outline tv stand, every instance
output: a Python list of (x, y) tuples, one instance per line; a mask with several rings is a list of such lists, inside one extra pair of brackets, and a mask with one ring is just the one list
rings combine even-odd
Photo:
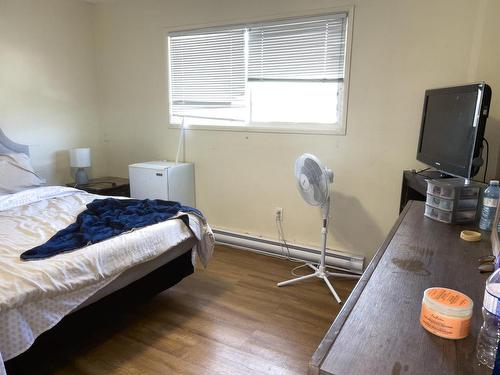
[(429, 170), (418, 172), (415, 170), (405, 170), (403, 173), (402, 186), (401, 191), (400, 208), (399, 212), (401, 213), (409, 200), (424, 201), (426, 200), (426, 194), (427, 186), (426, 179), (451, 178), (451, 176), (436, 170)]

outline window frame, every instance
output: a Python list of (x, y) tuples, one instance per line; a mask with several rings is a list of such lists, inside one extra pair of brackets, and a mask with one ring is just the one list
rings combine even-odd
[(180, 32), (213, 27), (222, 27), (242, 24), (247, 23), (270, 22), (285, 20), (292, 18), (322, 16), (322, 15), (338, 13), (347, 13), (345, 58), (344, 78), (343, 82), (342, 113), (340, 122), (334, 125), (317, 123), (289, 122), (255, 122), (244, 125), (229, 125), (223, 124), (219, 125), (203, 124), (203, 119), (193, 124), (188, 124), (186, 128), (195, 130), (216, 131), (245, 132), (295, 134), (313, 134), (336, 135), (346, 135), (347, 126), (349, 95), (350, 72), (352, 45), (354, 6), (344, 6), (340, 7), (336, 7), (317, 9), (313, 11), (290, 12), (273, 15), (267, 17), (251, 18), (236, 20), (229, 22), (220, 22), (205, 24), (199, 24), (166, 28), (164, 33), (166, 77), (165, 76), (167, 91), (167, 109), (166, 113), (168, 126), (171, 129), (179, 129), (183, 126), (180, 124), (172, 124), (170, 121), (170, 105), (172, 101), (171, 92), (171, 81), (170, 83), (171, 70), (169, 62), (169, 34), (175, 32)]

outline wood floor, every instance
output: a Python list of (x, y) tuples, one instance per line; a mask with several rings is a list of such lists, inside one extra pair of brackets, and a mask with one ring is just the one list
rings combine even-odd
[[(111, 308), (90, 310), (76, 321), (66, 324), (65, 333), (51, 337), (49, 342), (41, 343), (21, 367), (10, 373), (105, 374), (306, 374), (309, 359), (340, 309), (325, 286), (318, 280), (281, 288), (276, 288), (276, 282), (290, 278), (290, 270), (298, 264), (266, 256), (218, 246), (207, 270), (199, 268), (190, 276), (172, 288), (148, 300)], [(354, 281), (333, 281), (341, 297), (344, 301), (354, 286)], [(303, 275), (309, 271), (302, 269), (296, 272)], [(68, 340), (68, 331), (72, 337)]]

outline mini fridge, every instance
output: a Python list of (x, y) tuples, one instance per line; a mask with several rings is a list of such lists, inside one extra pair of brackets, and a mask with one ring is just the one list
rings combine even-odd
[(129, 176), (131, 197), (137, 199), (160, 199), (180, 202), (183, 205), (195, 207), (195, 190), (194, 167), (193, 163), (179, 163), (164, 161), (151, 161), (129, 165)]

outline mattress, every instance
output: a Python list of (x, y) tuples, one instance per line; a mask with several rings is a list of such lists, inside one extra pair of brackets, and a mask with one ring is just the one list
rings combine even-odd
[(213, 250), (213, 235), (208, 225), (203, 219), (191, 214), (189, 228), (178, 218), (136, 230), (78, 250), (61, 254), (44, 260), (22, 261), (19, 257), (22, 252), (45, 242), (54, 234), (74, 221), (77, 215), (84, 209), (86, 204), (101, 196), (92, 195), (76, 189), (60, 187), (42, 187), (0, 197), (0, 375), (3, 371), (2, 360), (7, 360), (26, 350), (40, 334), (54, 326), (67, 314), (133, 281), (153, 269), (192, 247), (193, 257), (198, 256), (205, 266)]
[(72, 312), (79, 310), (99, 300), (145, 276), (151, 272), (192, 249), (195, 245), (196, 241), (194, 238), (190, 238), (169, 249), (158, 257), (130, 268), (125, 271), (111, 282), (91, 296), (81, 304), (75, 308)]

